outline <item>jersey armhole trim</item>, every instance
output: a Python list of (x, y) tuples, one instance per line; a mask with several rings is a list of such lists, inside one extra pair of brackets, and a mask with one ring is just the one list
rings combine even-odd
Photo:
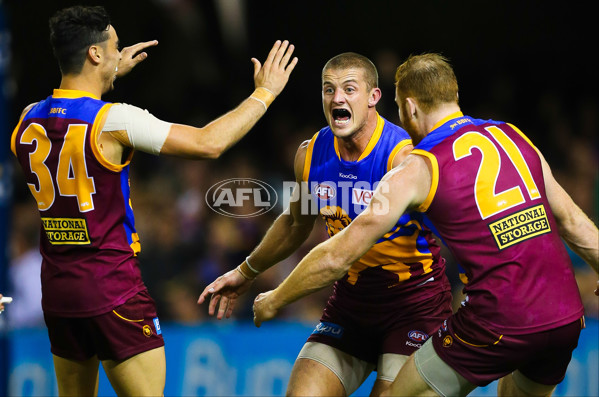
[(17, 156), (16, 149), (16, 137), (22, 123), (25, 118), (29, 113), (35, 106), (37, 104), (31, 104), (33, 105), (29, 105), (29, 109), (26, 109), (21, 116), (15, 128), (12, 133), (11, 138), (11, 150), (14, 155)]
[(311, 164), (311, 161), (315, 142), (320, 132), (316, 132), (310, 141), (307, 148), (304, 163), (303, 173), (302, 177), (302, 181), (307, 182), (308, 182)]
[(98, 146), (98, 142), (99, 134), (101, 130), (100, 121), (103, 120), (108, 111), (113, 104), (110, 103), (103, 106), (97, 114), (93, 124), (92, 131), (90, 138), (90, 145), (94, 154), (94, 155), (100, 164), (109, 170), (115, 172), (119, 172), (129, 164), (133, 155), (133, 150), (131, 150), (124, 164), (115, 164), (106, 159), (100, 151)]
[(425, 157), (429, 159), (431, 163), (431, 187), (426, 199), (415, 211), (422, 212), (427, 212), (435, 196), (436, 192), (438, 188), (439, 178), (439, 169), (437, 160), (435, 156), (431, 153), (421, 149), (413, 149), (412, 153)]
[(395, 158), (399, 151), (400, 151), (406, 146), (412, 143), (410, 139), (404, 139), (397, 144), (390, 154), (388, 159), (387, 166), (387, 172), (391, 170), (393, 168), (393, 164), (395, 160)]

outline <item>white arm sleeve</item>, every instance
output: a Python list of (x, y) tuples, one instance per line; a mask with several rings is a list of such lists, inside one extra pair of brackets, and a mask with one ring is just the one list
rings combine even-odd
[(172, 123), (166, 122), (159, 119), (154, 116), (146, 110), (131, 105), (119, 103), (111, 106), (108, 113), (102, 132), (117, 131), (126, 131), (130, 142), (134, 149), (153, 154), (158, 155), (169, 133)]

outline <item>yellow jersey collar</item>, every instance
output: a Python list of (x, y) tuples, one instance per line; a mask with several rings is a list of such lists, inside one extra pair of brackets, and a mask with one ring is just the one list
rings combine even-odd
[(463, 113), (461, 111), (457, 111), (443, 118), (437, 122), (429, 132), (433, 131), (438, 128), (442, 125), (446, 123), (448, 121), (459, 117), (463, 117)]
[[(356, 162), (360, 161), (367, 157), (372, 151), (378, 142), (381, 136), (384, 125), (384, 119), (377, 113), (377, 124), (373, 133), (365, 149)], [(342, 160), (339, 149), (338, 138), (334, 136), (334, 148), (339, 160)]]
[(85, 91), (80, 90), (60, 89), (54, 89), (52, 97), (57, 98), (63, 98), (72, 99), (84, 97), (90, 97), (94, 99), (100, 100), (100, 98), (99, 98), (93, 94)]

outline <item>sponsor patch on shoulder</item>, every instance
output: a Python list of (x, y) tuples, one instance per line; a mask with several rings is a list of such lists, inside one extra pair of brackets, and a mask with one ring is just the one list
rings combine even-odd
[(320, 334), (330, 336), (338, 339), (342, 337), (344, 330), (342, 326), (332, 323), (326, 322), (320, 322), (316, 327), (312, 333), (313, 334)]

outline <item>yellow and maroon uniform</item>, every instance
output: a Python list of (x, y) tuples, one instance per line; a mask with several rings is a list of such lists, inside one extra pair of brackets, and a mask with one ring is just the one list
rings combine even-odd
[[(511, 124), (489, 120), (474, 119), (458, 112), (442, 120), (411, 152), (428, 158), (432, 166), (432, 187), (426, 200), (418, 210), (425, 211), (456, 259), (465, 270), (466, 281), (464, 292), (468, 295), (462, 306), (441, 328), (433, 340), (438, 355), (472, 383), (482, 385), (518, 369), (537, 382), (556, 385), (563, 377), (582, 325), (583, 307), (569, 256), (562, 241), (546, 195), (541, 159), (537, 150), (525, 135)], [(554, 362), (543, 356), (547, 351), (559, 351)], [(526, 364), (523, 357), (532, 357), (540, 361)]]
[[(102, 101), (88, 92), (56, 89), (51, 96), (31, 107), (20, 120), (12, 135), (11, 148), (23, 170), (26, 181), (37, 203), (41, 218), (40, 250), (43, 258), (41, 272), (42, 294), (42, 306), (49, 327), (59, 319), (90, 318), (112, 312), (140, 293), (145, 293), (146, 288), (142, 280), (137, 255), (140, 248), (130, 201), (129, 178), (129, 164), (131, 153), (124, 164), (113, 164), (103, 157), (97, 144), (101, 121), (112, 104)], [(137, 325), (147, 336), (160, 334), (158, 319), (121, 318)], [(144, 317), (155, 315), (152, 299), (143, 295)], [(74, 358), (83, 359), (82, 355), (92, 354), (91, 349), (82, 348), (86, 353), (74, 354)], [(54, 352), (56, 347), (52, 335), (61, 333), (50, 330)], [(162, 345), (161, 337), (152, 344)]]

